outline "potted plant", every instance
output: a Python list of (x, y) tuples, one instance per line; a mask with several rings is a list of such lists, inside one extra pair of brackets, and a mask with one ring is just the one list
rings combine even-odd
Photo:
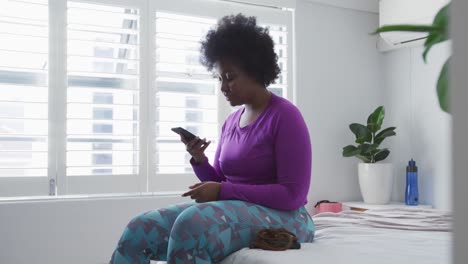
[(385, 110), (383, 106), (379, 106), (367, 119), (367, 125), (355, 123), (350, 124), (349, 127), (356, 137), (355, 142), (358, 146), (352, 145), (344, 146), (342, 154), (345, 157), (355, 157), (363, 161), (358, 165), (359, 183), (364, 202), (374, 204), (385, 204), (389, 202), (392, 190), (393, 182), (393, 165), (390, 163), (381, 163), (389, 156), (390, 152), (387, 148), (378, 148), (385, 138), (396, 135), (395, 131), (396, 127), (391, 127), (381, 130), (385, 114)]

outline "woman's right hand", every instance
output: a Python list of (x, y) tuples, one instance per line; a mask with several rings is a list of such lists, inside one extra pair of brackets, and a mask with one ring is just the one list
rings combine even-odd
[(198, 136), (193, 139), (189, 141), (185, 140), (184, 136), (180, 136), (182, 142), (186, 145), (186, 149), (188, 153), (192, 156), (197, 164), (199, 164), (205, 160), (206, 158), (204, 152), (211, 142), (212, 141), (206, 141), (205, 137), (202, 141)]

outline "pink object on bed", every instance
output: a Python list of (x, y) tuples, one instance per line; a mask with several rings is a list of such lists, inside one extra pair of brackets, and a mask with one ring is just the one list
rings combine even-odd
[(327, 212), (334, 213), (338, 213), (342, 211), (342, 203), (338, 202), (332, 202), (325, 200), (318, 202), (315, 206), (315, 214), (317, 214)]

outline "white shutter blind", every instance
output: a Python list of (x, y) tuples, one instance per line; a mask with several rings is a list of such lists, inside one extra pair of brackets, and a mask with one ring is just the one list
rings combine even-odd
[(68, 2), (67, 47), (67, 75), (68, 79), (67, 98), (67, 121), (66, 172), (67, 176), (108, 175), (137, 175), (139, 171), (139, 60), (139, 26), (140, 14), (138, 9), (120, 7), (105, 5), (73, 2)]
[(269, 86), (269, 90), (278, 95), (287, 98), (288, 70), (288, 36), (287, 25), (276, 25), (266, 24), (268, 25), (261, 25), (269, 28), (269, 32), (275, 44), (274, 48), (276, 53), (278, 57), (278, 64), (281, 70), (281, 73), (275, 81), (274, 83)]
[(31, 0), (11, 1), (0, 0), (0, 7), (0, 177), (47, 177), (48, 149), (48, 0)]
[(218, 113), (217, 84), (212, 75), (199, 62), (199, 56), (200, 42), (210, 28), (216, 23), (215, 19), (161, 12), (156, 12), (156, 32), (155, 36), (156, 48), (156, 92), (155, 96), (156, 108), (156, 174), (170, 174), (193, 173), (192, 169), (189, 163), (190, 156), (186, 151), (178, 135), (172, 132), (170, 128), (180, 126), (203, 138), (213, 141), (205, 153), (212, 161), (216, 147), (216, 142), (218, 138)]

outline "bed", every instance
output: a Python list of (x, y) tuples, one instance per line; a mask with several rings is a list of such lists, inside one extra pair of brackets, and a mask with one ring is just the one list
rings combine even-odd
[[(364, 212), (352, 211), (344, 211), (340, 213), (324, 213), (313, 216), (317, 229), (314, 243), (303, 243), (300, 250), (290, 250), (278, 252), (244, 248), (226, 257), (220, 264), (355, 264), (440, 264), (451, 263), (451, 228), (452, 218), (450, 213), (432, 209), (408, 208), (402, 209), (369, 210)], [(166, 262), (151, 262), (161, 264)]]
[(224, 259), (220, 264), (320, 264), (324, 263), (335, 264), (348, 264), (352, 263), (363, 264), (416, 264), (442, 264), (451, 262), (451, 225), (452, 219), (449, 213), (431, 209), (407, 209), (370, 210), (365, 212), (351, 211), (346, 211), (339, 213), (324, 213), (313, 216), (317, 230), (314, 243), (301, 244), (301, 250), (289, 250), (281, 252), (265, 251), (257, 249), (242, 249)]

